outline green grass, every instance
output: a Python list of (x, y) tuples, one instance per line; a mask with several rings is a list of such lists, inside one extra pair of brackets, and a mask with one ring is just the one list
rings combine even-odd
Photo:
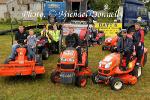
[[(149, 100), (150, 98), (150, 60), (149, 62), (150, 55), (148, 55), (148, 61), (146, 65), (143, 69), (143, 73), (142, 76), (136, 85), (126, 85), (123, 90), (119, 91), (115, 91), (111, 90), (109, 86), (103, 84), (97, 85), (93, 84), (91, 80), (89, 79), (87, 86), (84, 88), (79, 88), (73, 85), (71, 85), (55, 84), (51, 83), (49, 78), (52, 71), (56, 66), (57, 60), (59, 56), (57, 55), (52, 55), (48, 60), (44, 61), (44, 65), (46, 69), (46, 72), (44, 76), (33, 79), (30, 77), (1, 77), (0, 80), (0, 100), (112, 100), (116, 99), (120, 100), (129, 100), (133, 99), (138, 100)], [(92, 69), (94, 72), (97, 68), (99, 60), (103, 59), (104, 56), (108, 54), (108, 52), (103, 52), (101, 51), (101, 47), (93, 47), (89, 49), (89, 65)], [(0, 36), (0, 63), (2, 63), (9, 54), (11, 50), (11, 37), (8, 35), (3, 35), (5, 36)], [(150, 34), (148, 34), (145, 39), (145, 45), (150, 51)]]

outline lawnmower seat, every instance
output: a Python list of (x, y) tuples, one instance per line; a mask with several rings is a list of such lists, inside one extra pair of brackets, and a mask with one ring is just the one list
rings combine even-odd
[[(26, 57), (28, 53), (27, 46), (25, 46), (22, 48), (26, 48), (26, 55), (25, 53)], [(18, 56), (17, 50), (16, 49), (15, 55)], [(20, 46), (19, 48), (21, 48)], [(17, 49), (18, 49), (18, 48), (17, 47)]]

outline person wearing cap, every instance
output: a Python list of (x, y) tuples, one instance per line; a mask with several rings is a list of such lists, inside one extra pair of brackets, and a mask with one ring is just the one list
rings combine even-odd
[(130, 59), (131, 55), (133, 52), (133, 43), (132, 39), (127, 36), (127, 30), (126, 29), (122, 29), (121, 33), (122, 35), (123, 36), (119, 38), (117, 45), (117, 51), (124, 54), (123, 55), (125, 58), (126, 56), (126, 68), (128, 68), (128, 66)]
[(135, 23), (135, 33), (133, 35), (133, 40), (135, 47), (137, 59), (137, 61), (136, 65), (140, 65), (142, 56), (144, 52), (144, 31), (141, 27), (140, 23)]
[(76, 49), (78, 53), (78, 62), (81, 63), (82, 63), (81, 50), (81, 46), (80, 48), (81, 43), (79, 37), (75, 32), (74, 34), (74, 28), (71, 26), (70, 26), (68, 35), (66, 36), (65, 41), (66, 47), (71, 47), (76, 48)]

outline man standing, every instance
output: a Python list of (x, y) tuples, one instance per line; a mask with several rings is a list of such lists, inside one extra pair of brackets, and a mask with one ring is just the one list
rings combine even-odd
[(135, 23), (135, 29), (136, 31), (133, 35), (133, 40), (135, 47), (137, 59), (137, 65), (140, 65), (142, 56), (144, 52), (144, 30), (141, 28), (140, 23)]
[(18, 32), (16, 32), (15, 36), (15, 40), (13, 46), (12, 45), (12, 50), (11, 54), (9, 58), (10, 60), (14, 60), (15, 58), (16, 49), (19, 48), (19, 44), (22, 43), (23, 43), (27, 42), (27, 38), (28, 34), (25, 32), (24, 27), (25, 26), (21, 25), (20, 24)]

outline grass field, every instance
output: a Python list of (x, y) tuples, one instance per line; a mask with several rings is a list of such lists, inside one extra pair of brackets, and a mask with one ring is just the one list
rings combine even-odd
[[(46, 73), (43, 77), (39, 77), (35, 79), (33, 79), (30, 77), (1, 77), (0, 80), (0, 100), (112, 100), (116, 99), (121, 100), (133, 100), (131, 99), (140, 100), (149, 100), (150, 98), (150, 60), (149, 62), (150, 55), (147, 56), (149, 56), (148, 61), (145, 67), (144, 67), (142, 76), (136, 85), (132, 86), (131, 85), (125, 86), (123, 90), (119, 91), (115, 91), (111, 90), (109, 86), (105, 85), (102, 84), (98, 85), (93, 84), (91, 80), (89, 80), (87, 86), (84, 88), (79, 88), (73, 85), (54, 84), (50, 82), (50, 79), (49, 79), (51, 71), (56, 67), (57, 59), (58, 59), (58, 55), (52, 55), (47, 61), (43, 61), (46, 69)], [(101, 47), (93, 47), (89, 49), (89, 65), (92, 69), (92, 71), (96, 70), (98, 65), (99, 60), (103, 59), (104, 56), (108, 54), (108, 52), (103, 52), (101, 51)], [(2, 63), (9, 54), (11, 50), (11, 36), (7, 35), (3, 35), (5, 36), (0, 36), (0, 63)], [(150, 32), (145, 38), (145, 45), (150, 51)]]

